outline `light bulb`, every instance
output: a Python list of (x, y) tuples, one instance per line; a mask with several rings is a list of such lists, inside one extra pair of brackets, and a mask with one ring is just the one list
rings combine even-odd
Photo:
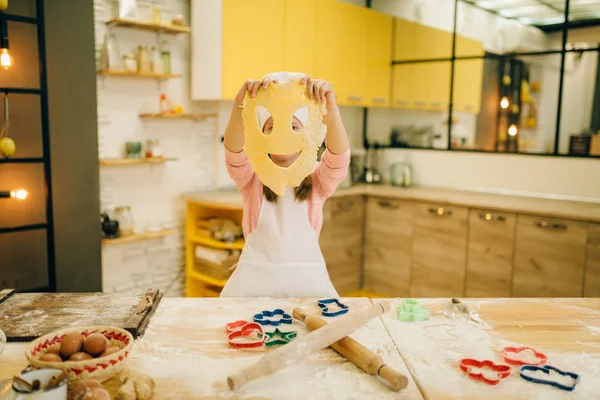
[(0, 50), (0, 66), (6, 70), (11, 67), (14, 63), (14, 61), (10, 54), (8, 49), (4, 48)]
[(508, 130), (508, 134), (511, 136), (516, 136), (518, 132), (518, 129), (516, 125), (515, 124), (511, 124)]
[(22, 189), (18, 189), (10, 192), (11, 198), (14, 198), (19, 200), (23, 200), (27, 198), (28, 197), (28, 193), (26, 190)]
[(500, 105), (502, 109), (507, 109), (509, 106), (510, 105), (509, 100), (506, 96), (503, 96), (501, 100)]

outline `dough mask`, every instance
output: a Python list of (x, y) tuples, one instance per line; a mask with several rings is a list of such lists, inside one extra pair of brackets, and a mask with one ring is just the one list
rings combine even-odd
[[(279, 83), (271, 83), (267, 90), (259, 89), (255, 98), (251, 98), (247, 93), (243, 102), (243, 117), (245, 132), (245, 143), (244, 150), (253, 169), (263, 184), (280, 196), (284, 194), (286, 184), (297, 188), (307, 176), (315, 170), (318, 150), (324, 140), (327, 129), (322, 120), (322, 116), (326, 113), (324, 105), (317, 104), (315, 100), (309, 99), (306, 94), (306, 85), (300, 83), (301, 74), (296, 74), (285, 80), (279, 79)], [(269, 154), (293, 154), (300, 151), (299, 155), (292, 165), (286, 168), (278, 166), (270, 159)], [(302, 130), (298, 132), (294, 131), (292, 126), (293, 115), (302, 107), (308, 107), (308, 118)], [(270, 134), (263, 134), (261, 128), (265, 121), (259, 121), (258, 114), (259, 105), (268, 110), (273, 120), (273, 127)]]

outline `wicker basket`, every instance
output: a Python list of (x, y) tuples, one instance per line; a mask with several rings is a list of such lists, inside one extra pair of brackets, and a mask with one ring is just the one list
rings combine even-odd
[[(65, 329), (45, 335), (35, 340), (29, 344), (25, 355), (32, 367), (37, 368), (55, 368), (60, 369), (68, 373), (69, 377), (72, 381), (92, 378), (103, 382), (117, 375), (123, 368), (124, 362), (131, 350), (134, 340), (132, 335), (128, 332), (120, 328), (100, 326), (85, 327)], [(39, 360), (40, 356), (46, 352), (47, 347), (60, 343), (67, 333), (79, 332), (85, 337), (95, 333), (100, 333), (110, 340), (111, 345), (119, 347), (121, 350), (107, 356), (81, 361), (48, 362)]]

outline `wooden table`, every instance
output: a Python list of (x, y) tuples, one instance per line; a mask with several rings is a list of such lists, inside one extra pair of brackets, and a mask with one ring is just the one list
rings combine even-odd
[[(226, 386), (226, 376), (257, 361), (263, 353), (237, 350), (229, 347), (224, 339), (224, 324), (237, 319), (247, 319), (260, 310), (280, 307), (290, 311), (299, 305), (315, 314), (319, 313), (314, 300), (302, 299), (269, 300), (265, 299), (163, 299), (155, 313), (143, 338), (137, 340), (129, 363), (130, 367), (153, 376), (157, 383), (155, 399), (206, 399), (225, 398), (260, 399), (336, 399), (509, 399), (600, 398), (600, 299), (469, 299), (464, 302), (480, 315), (485, 325), (450, 321), (441, 312), (448, 299), (426, 299), (422, 304), (432, 312), (432, 318), (425, 322), (408, 323), (397, 321), (394, 311), (401, 301), (392, 298), (392, 311), (357, 331), (352, 336), (384, 358), (392, 366), (410, 377), (410, 383), (406, 390), (396, 394), (376, 379), (365, 374), (330, 349), (324, 350), (268, 378), (253, 382), (234, 395)], [(554, 366), (580, 373), (581, 380), (574, 394), (526, 382), (515, 371), (495, 388), (469, 379), (457, 366), (462, 357), (486, 358), (501, 362), (500, 349), (505, 345), (514, 343), (530, 345), (547, 354)], [(26, 343), (9, 343), (0, 357), (0, 378), (11, 377), (27, 365), (24, 355)], [(363, 297), (343, 300), (354, 310), (368, 306), (370, 300)], [(308, 333), (302, 324), (296, 322), (283, 328), (297, 330), (301, 336)], [(117, 383), (111, 380), (106, 386), (114, 393)]]

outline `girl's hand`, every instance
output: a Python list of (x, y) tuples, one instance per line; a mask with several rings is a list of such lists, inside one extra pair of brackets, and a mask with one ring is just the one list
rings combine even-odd
[(277, 79), (272, 80), (270, 77), (265, 77), (262, 81), (249, 79), (244, 83), (238, 92), (234, 101), (236, 104), (241, 106), (246, 92), (248, 92), (251, 97), (255, 97), (259, 88), (267, 89), (271, 83), (278, 83)]
[(332, 84), (327, 81), (319, 79), (312, 79), (308, 74), (301, 79), (301, 83), (307, 83), (307, 92), (310, 99), (315, 99), (317, 103), (321, 103), (324, 98), (327, 103), (327, 108), (335, 105), (335, 96)]

